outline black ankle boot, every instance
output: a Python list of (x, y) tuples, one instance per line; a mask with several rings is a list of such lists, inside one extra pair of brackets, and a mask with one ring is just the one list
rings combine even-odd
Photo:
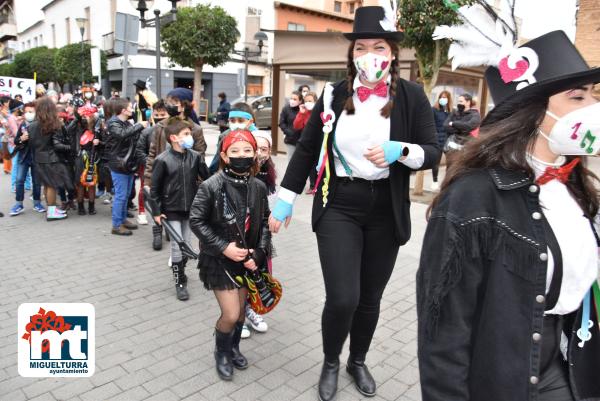
[(248, 362), (245, 356), (240, 352), (239, 347), (241, 336), (242, 329), (244, 322), (237, 322), (234, 331), (232, 342), (232, 363), (234, 367), (240, 370), (245, 370), (248, 366)]
[(366, 365), (364, 363), (365, 359), (365, 355), (355, 355), (351, 354), (348, 360), (346, 369), (347, 371), (353, 379), (357, 390), (363, 395), (367, 397), (373, 397), (376, 393), (376, 384)]
[(78, 202), (78, 206), (77, 207), (78, 211), (78, 215), (86, 215), (86, 212), (84, 207), (84, 203), (82, 202)]
[(94, 202), (89, 202), (88, 209), (88, 214), (91, 215), (95, 215), (96, 213), (95, 206)]
[(185, 274), (185, 266), (183, 260), (178, 262), (173, 262), (172, 265), (173, 275), (175, 279), (175, 283), (177, 299), (183, 301), (189, 299), (189, 294), (187, 290), (187, 278)]
[(222, 380), (231, 381), (233, 376), (233, 365), (231, 360), (232, 340), (234, 332), (226, 333), (221, 332), (217, 329), (215, 329), (216, 348), (215, 349), (214, 354), (216, 362), (216, 369), (219, 376)]
[(162, 249), (162, 226), (158, 225), (154, 225), (152, 226), (153, 236), (153, 241), (152, 245), (154, 250), (158, 250), (157, 251)]
[(325, 358), (322, 369), (319, 381), (318, 389), (319, 401), (330, 401), (334, 399), (337, 391), (338, 377), (339, 368), (340, 364), (338, 358), (332, 359)]

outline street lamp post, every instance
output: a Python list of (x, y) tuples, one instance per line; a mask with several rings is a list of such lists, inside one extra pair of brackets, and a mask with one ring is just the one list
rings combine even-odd
[(86, 18), (79, 17), (81, 18), (76, 18), (76, 22), (81, 34), (81, 85), (83, 89), (84, 81), (84, 38), (85, 26), (87, 22)]
[(244, 97), (246, 104), (248, 97), (248, 73), (249, 57), (256, 57), (261, 55), (264, 44), (268, 39), (267, 35), (264, 32), (260, 31), (254, 35), (254, 40), (258, 40), (258, 51), (250, 51), (249, 47), (245, 46), (243, 50), (234, 50), (233, 53), (243, 57), (245, 65), (244, 78)]
[(179, 0), (168, 0), (173, 4), (169, 14), (163, 17), (161, 22), (160, 10), (156, 9), (154, 11), (154, 19), (144, 19), (145, 12), (149, 10), (154, 5), (154, 0), (130, 0), (131, 5), (140, 12), (140, 20), (143, 28), (155, 27), (156, 31), (156, 94), (158, 98), (161, 98), (161, 61), (160, 38), (160, 34), (161, 24), (165, 25), (176, 20), (177, 9), (176, 4)]

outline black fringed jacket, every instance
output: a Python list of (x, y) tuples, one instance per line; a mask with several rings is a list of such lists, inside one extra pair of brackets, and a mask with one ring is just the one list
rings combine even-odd
[[(399, 78), (397, 84), (396, 95), (390, 119), (390, 140), (421, 145), (424, 151), (425, 160), (420, 170), (430, 169), (438, 163), (441, 155), (437, 135), (430, 104), (420, 85)], [(280, 186), (299, 194), (302, 192), (311, 169), (316, 165), (320, 154), (323, 137), (323, 124), (319, 115), (324, 111), (323, 96), (320, 97), (296, 145), (296, 149)], [(402, 163), (397, 162), (390, 165), (390, 182), (394, 217), (396, 225), (395, 235), (401, 246), (409, 240), (411, 231), (409, 185), (411, 169)], [(330, 162), (333, 163), (334, 157), (332, 150), (333, 139), (338, 121), (349, 94), (347, 90), (347, 81), (343, 80), (334, 84), (332, 109), (336, 116), (332, 132), (329, 136), (327, 147)], [(321, 193), (322, 181), (314, 198), (312, 213), (312, 225), (314, 230), (325, 209)], [(329, 205), (334, 197), (337, 180), (334, 167), (332, 168), (329, 186)]]
[[(473, 172), (453, 183), (432, 212), (423, 243), (420, 265), (417, 275), (418, 351), (423, 401), (534, 401), (538, 399), (537, 386), (540, 374), (541, 338), (544, 312), (551, 294), (545, 295), (547, 266), (547, 248), (555, 234), (545, 231), (545, 218), (539, 203), (539, 188), (527, 175), (498, 168)], [(594, 325), (591, 329), (592, 337), (581, 350), (575, 334), (581, 323), (581, 309), (565, 317), (565, 334), (570, 337), (568, 352), (571, 387), (577, 400), (600, 400), (600, 332), (592, 306)]]

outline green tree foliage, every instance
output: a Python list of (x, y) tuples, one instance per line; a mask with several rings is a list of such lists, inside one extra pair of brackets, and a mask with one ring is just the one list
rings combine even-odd
[(16, 54), (13, 62), (14, 66), (14, 73), (16, 77), (32, 79), (34, 77), (34, 73), (37, 73), (37, 82), (47, 82), (55, 79), (54, 61), (55, 49), (50, 49), (45, 46), (41, 46), (24, 51)]
[(455, 9), (459, 6), (473, 2), (468, 0), (452, 1), (444, 0), (399, 0), (399, 25), (404, 32), (403, 46), (415, 49), (420, 74), (426, 94), (429, 95), (436, 83), (440, 68), (448, 61), (447, 55), (450, 42), (446, 40), (432, 40), (432, 34), (437, 25), (453, 25), (459, 21)]
[(14, 65), (14, 63), (2, 63), (4, 64), (0, 64), (0, 76), (15, 76)]
[(169, 59), (182, 66), (194, 69), (194, 99), (196, 106), (196, 112), (198, 112), (200, 96), (202, 70), (204, 65), (209, 65), (215, 67), (225, 64), (228, 60), (239, 35), (236, 20), (220, 7), (200, 4), (194, 7), (180, 8), (177, 13), (177, 20), (162, 29), (161, 34), (162, 44)]
[[(64, 46), (57, 51), (54, 61), (54, 65), (56, 72), (56, 81), (62, 85), (65, 83), (80, 83), (81, 79), (82, 63), (82, 48), (80, 43), (75, 43)], [(84, 43), (83, 48), (83, 63), (84, 79), (87, 84), (95, 80), (95, 77), (92, 76), (90, 50), (92, 47), (89, 43)], [(107, 62), (105, 53), (101, 50), (101, 67), (102, 75), (105, 76), (107, 71)]]
[(30, 64), (33, 71), (37, 73), (37, 82), (42, 82), (44, 83), (54, 81), (56, 78), (56, 70), (54, 65), (54, 61), (57, 49), (50, 49), (46, 48), (45, 50), (39, 51), (32, 55)]

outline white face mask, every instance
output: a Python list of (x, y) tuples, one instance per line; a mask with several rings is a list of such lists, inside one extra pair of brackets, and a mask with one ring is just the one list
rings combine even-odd
[(35, 113), (31, 112), (27, 112), (24, 114), (26, 122), (32, 122), (35, 118)]
[(93, 94), (90, 92), (86, 92), (85, 94), (85, 98), (87, 99), (91, 99)]
[(539, 129), (540, 134), (544, 136), (549, 142), (549, 146), (552, 152), (559, 155), (596, 155), (600, 150), (600, 103), (597, 103), (575, 110), (561, 117), (558, 117), (550, 111), (545, 111), (548, 115), (557, 121), (548, 136)]
[(238, 130), (243, 130), (247, 129), (247, 123), (229, 123), (229, 127), (231, 131)]
[(302, 91), (302, 96), (304, 97), (308, 95), (309, 91)]
[(289, 104), (291, 108), (294, 108), (298, 106), (299, 105), (299, 101), (295, 100), (289, 100)]
[(391, 63), (387, 56), (377, 55), (370, 52), (354, 59), (354, 63), (360, 77), (370, 83), (375, 83), (381, 80), (390, 69)]
[(307, 102), (305, 103), (304, 104), (305, 108), (310, 111), (314, 108), (315, 104), (314, 102)]

